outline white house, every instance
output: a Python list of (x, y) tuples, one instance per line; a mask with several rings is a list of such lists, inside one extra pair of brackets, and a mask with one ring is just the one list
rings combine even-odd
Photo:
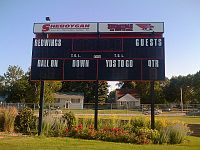
[(123, 107), (123, 109), (126, 108), (127, 109), (140, 107), (140, 98), (136, 98), (129, 94), (127, 94), (125, 95), (116, 101), (117, 103), (117, 107), (122, 109)]
[(85, 96), (81, 93), (55, 93), (54, 96), (55, 101), (54, 105), (57, 107), (69, 109), (83, 109), (84, 97)]

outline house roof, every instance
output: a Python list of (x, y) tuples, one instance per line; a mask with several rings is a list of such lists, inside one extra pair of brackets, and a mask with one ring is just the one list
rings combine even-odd
[(127, 94), (125, 95), (116, 101), (119, 101), (117, 102), (122, 101), (132, 101), (136, 102), (140, 100), (138, 99), (137, 99), (131, 95), (129, 94)]
[(116, 100), (121, 98), (122, 97), (127, 94), (129, 94), (136, 98), (136, 99), (140, 99), (138, 98), (140, 97), (138, 92), (136, 91), (138, 90), (132, 89), (116, 89), (116, 93), (115, 94)]
[(80, 97), (84, 97), (84, 94), (80, 93), (70, 92), (69, 93), (65, 92), (57, 92), (59, 93), (54, 93), (54, 95), (55, 97), (64, 98), (71, 96), (75, 96), (78, 97), (76, 96)]

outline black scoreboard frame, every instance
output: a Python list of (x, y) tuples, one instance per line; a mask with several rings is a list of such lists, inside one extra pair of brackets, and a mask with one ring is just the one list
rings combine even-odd
[[(161, 80), (165, 80), (165, 53), (163, 32), (139, 32), (135, 33), (127, 32), (120, 32), (102, 33), (98, 32), (86, 33), (88, 32), (74, 33), (36, 33), (36, 36), (33, 40), (31, 70), (31, 81), (47, 80), (70, 81), (96, 81), (97, 79), (101, 81), (140, 81)], [(42, 45), (42, 40), (52, 41), (59, 40), (61, 41), (60, 45)], [(82, 62), (85, 66), (80, 66)], [(40, 42), (37, 46), (37, 40)], [(138, 45), (136, 44), (138, 39)], [(55, 67), (54, 64), (58, 64)], [(161, 41), (159, 44), (158, 40)]]

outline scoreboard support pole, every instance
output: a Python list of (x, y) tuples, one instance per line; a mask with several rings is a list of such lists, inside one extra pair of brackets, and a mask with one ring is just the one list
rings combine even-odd
[(151, 129), (155, 129), (155, 114), (154, 107), (155, 103), (154, 90), (154, 82), (156, 81), (153, 80), (151, 81), (150, 82), (150, 87), (151, 101)]
[(40, 98), (39, 107), (40, 105), (39, 110), (39, 119), (38, 132), (39, 137), (40, 136), (42, 132), (43, 117), (43, 113), (44, 101), (44, 81), (41, 81), (40, 96)]
[(94, 126), (95, 130), (98, 130), (98, 78), (95, 83), (95, 111), (94, 122)]
[(94, 126), (95, 130), (98, 130), (98, 88), (99, 76), (98, 78), (99, 70), (99, 63), (98, 65), (99, 62), (97, 58), (96, 63), (97, 63), (96, 66), (96, 74), (95, 89), (95, 106), (94, 121)]

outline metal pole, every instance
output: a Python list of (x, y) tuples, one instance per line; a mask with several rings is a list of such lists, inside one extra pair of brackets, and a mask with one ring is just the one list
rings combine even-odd
[(98, 130), (98, 79), (96, 80), (95, 89), (95, 113), (94, 122), (94, 126), (95, 130)]
[[(96, 77), (95, 92), (95, 107), (94, 122), (94, 126), (95, 130), (98, 130), (98, 78), (99, 80), (98, 75), (98, 62), (99, 64), (98, 59), (97, 57), (96, 64), (97, 62), (96, 67)], [(99, 23), (97, 23), (98, 41), (97, 49), (99, 49), (99, 35), (100, 37), (99, 32)]]
[(40, 104), (39, 113), (39, 122), (38, 131), (38, 135), (41, 135), (42, 131), (43, 118), (43, 114), (44, 100), (44, 81), (41, 81), (40, 95), (40, 99), (39, 106)]
[(155, 103), (154, 94), (154, 81), (153, 79), (150, 83), (151, 86), (150, 87), (151, 101), (151, 129), (155, 129), (155, 114), (154, 107)]
[(182, 87), (180, 88), (181, 96), (181, 105), (180, 103), (181, 107), (181, 112), (183, 112), (183, 96)]

